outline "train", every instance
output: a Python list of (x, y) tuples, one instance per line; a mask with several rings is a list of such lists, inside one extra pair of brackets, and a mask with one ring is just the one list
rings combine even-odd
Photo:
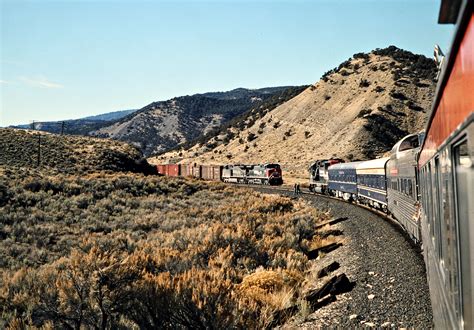
[[(445, 329), (474, 329), (474, 142), (474, 0), (441, 0), (439, 23), (456, 23), (453, 42), (447, 57), (441, 61), (438, 83), (428, 122), (424, 131), (406, 136), (394, 145), (387, 157), (371, 160), (346, 163), (340, 158), (315, 160), (309, 167), (309, 190), (314, 193), (329, 195), (384, 212), (397, 221), (412, 240), (422, 248), (433, 311), (433, 321), (436, 328)], [(233, 183), (249, 183), (279, 185), (283, 183), (281, 168), (279, 164), (247, 165), (208, 165), (158, 165), (159, 174), (175, 176), (180, 175)]]
[(391, 150), (389, 157), (366, 161), (345, 163), (339, 159), (316, 160), (310, 167), (310, 190), (316, 193), (328, 194), (355, 203), (364, 204), (387, 213), (403, 227), (413, 241), (422, 247), (433, 312), (433, 321), (436, 328), (445, 329), (474, 329), (474, 149), (474, 0), (441, 0), (439, 23), (456, 23), (456, 31), (448, 57), (442, 61), (436, 92), (429, 119), (424, 132), (409, 135), (400, 140)]
[(364, 205), (391, 215), (405, 230), (416, 244), (421, 244), (421, 230), (420, 223), (416, 216), (420, 206), (419, 201), (417, 160), (424, 137), (424, 132), (407, 135), (395, 144), (387, 157), (372, 160), (351, 162), (345, 162), (341, 159), (327, 159), (315, 161), (309, 168), (309, 190), (315, 193), (324, 194), (340, 198), (346, 201)]
[(283, 185), (282, 169), (280, 165), (276, 163), (246, 165), (242, 164), (230, 165), (201, 165), (194, 163), (192, 164), (173, 164), (157, 165), (157, 170), (158, 174), (168, 176), (177, 176), (192, 177), (205, 180), (214, 181), (221, 181), (227, 183), (250, 184), (275, 185)]

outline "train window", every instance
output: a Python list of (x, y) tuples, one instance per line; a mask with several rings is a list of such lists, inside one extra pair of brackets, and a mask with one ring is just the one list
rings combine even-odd
[(432, 183), (432, 168), (431, 161), (428, 165), (428, 171), (427, 175), (428, 183), (426, 186), (427, 201), (427, 205), (426, 209), (428, 222), (429, 223), (430, 231), (433, 241), (434, 239), (434, 221), (432, 208), (433, 202), (432, 189), (431, 191)]
[(458, 227), (459, 243), (458, 241), (460, 266), (459, 268), (461, 279), (461, 300), (463, 308), (462, 314), (465, 328), (469, 328), (473, 326), (474, 322), (471, 310), (473, 302), (472, 289), (472, 268), (471, 260), (472, 260), (470, 244), (469, 230), (472, 232), (472, 210), (469, 210), (472, 204), (473, 196), (472, 197), (473, 167), (472, 160), (469, 154), (467, 139), (454, 146), (453, 151), (455, 184), (456, 218)]
[(408, 195), (411, 197), (413, 197), (413, 184), (411, 179), (408, 179)]
[(435, 190), (434, 197), (436, 200), (433, 204), (434, 211), (436, 224), (436, 233), (438, 237), (438, 245), (437, 247), (438, 257), (442, 263), (443, 256), (444, 234), (445, 236), (442, 211), (442, 206), (443, 200), (441, 178), (440, 180), (441, 174), (441, 168), (439, 156), (435, 157), (435, 167), (434, 176), (435, 174), (434, 186), (433, 184)]
[(408, 138), (401, 143), (398, 151), (402, 151), (409, 150), (415, 148), (417, 148), (419, 145), (419, 140), (418, 136), (413, 136)]

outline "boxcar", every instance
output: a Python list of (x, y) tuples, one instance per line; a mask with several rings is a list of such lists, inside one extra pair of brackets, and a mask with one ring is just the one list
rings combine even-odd
[(349, 163), (342, 163), (329, 166), (328, 171), (329, 182), (328, 183), (328, 188), (331, 194), (336, 196), (341, 197), (346, 200), (357, 200), (357, 180), (356, 167), (362, 162), (351, 162)]
[(442, 68), (432, 109), (426, 129), (426, 136), (420, 152), (419, 161), (422, 211), (421, 209), (422, 238), (435, 326), (441, 329), (474, 329), (474, 167), (474, 14), (474, 1), (455, 1), (443, 0), (440, 13), (440, 23), (456, 23), (456, 30), (452, 47)]
[(185, 177), (189, 177), (193, 175), (192, 168), (193, 170), (193, 165), (191, 164), (181, 164), (181, 175)]
[(202, 167), (203, 166), (194, 164), (191, 168), (191, 176), (195, 178), (202, 178)]
[(157, 168), (157, 172), (162, 175), (167, 175), (166, 172), (166, 165), (158, 165), (156, 166)]
[(421, 238), (420, 223), (416, 216), (418, 209), (418, 175), (417, 162), (421, 144), (425, 133), (418, 133), (409, 135), (400, 140), (391, 150), (390, 159), (387, 164), (386, 177), (387, 175), (387, 188), (388, 210), (403, 227), (415, 242), (420, 242)]
[(363, 204), (386, 211), (387, 209), (387, 200), (386, 179), (385, 175), (386, 169), (386, 165), (389, 159), (388, 157), (366, 161), (359, 163), (356, 168), (357, 180), (357, 187), (358, 201)]
[(168, 176), (180, 176), (181, 174), (181, 170), (180, 172), (181, 166), (178, 164), (167, 164), (169, 165), (165, 165), (167, 169), (167, 171), (166, 171)]
[(222, 166), (216, 165), (202, 165), (201, 167), (201, 171), (202, 175), (201, 178), (205, 180), (215, 181), (219, 181), (221, 180), (221, 176)]

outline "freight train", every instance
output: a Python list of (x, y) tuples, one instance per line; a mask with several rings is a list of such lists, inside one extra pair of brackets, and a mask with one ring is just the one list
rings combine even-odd
[(283, 184), (282, 171), (280, 165), (275, 163), (268, 164), (248, 165), (209, 165), (187, 164), (175, 164), (157, 165), (157, 172), (162, 175), (169, 176), (179, 176), (192, 177), (205, 180), (216, 181), (220, 181), (228, 183), (253, 184), (274, 185), (279, 185)]

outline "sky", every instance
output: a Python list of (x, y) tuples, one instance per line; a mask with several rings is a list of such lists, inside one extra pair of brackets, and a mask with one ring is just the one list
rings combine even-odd
[(439, 44), (443, 50), (449, 48), (454, 29), (452, 25), (437, 25), (440, 0), (229, 0), (176, 0), (172, 1), (78, 0), (49, 1), (45, 0), (0, 0), (1, 7), (0, 74), (0, 126), (76, 118), (120, 110), (140, 108), (154, 101), (166, 100), (174, 97), (212, 91), (225, 91), (240, 87), (251, 88), (309, 84), (317, 82), (323, 73), (337, 66), (355, 53), (364, 52), (393, 45), (432, 58), (434, 44)]

